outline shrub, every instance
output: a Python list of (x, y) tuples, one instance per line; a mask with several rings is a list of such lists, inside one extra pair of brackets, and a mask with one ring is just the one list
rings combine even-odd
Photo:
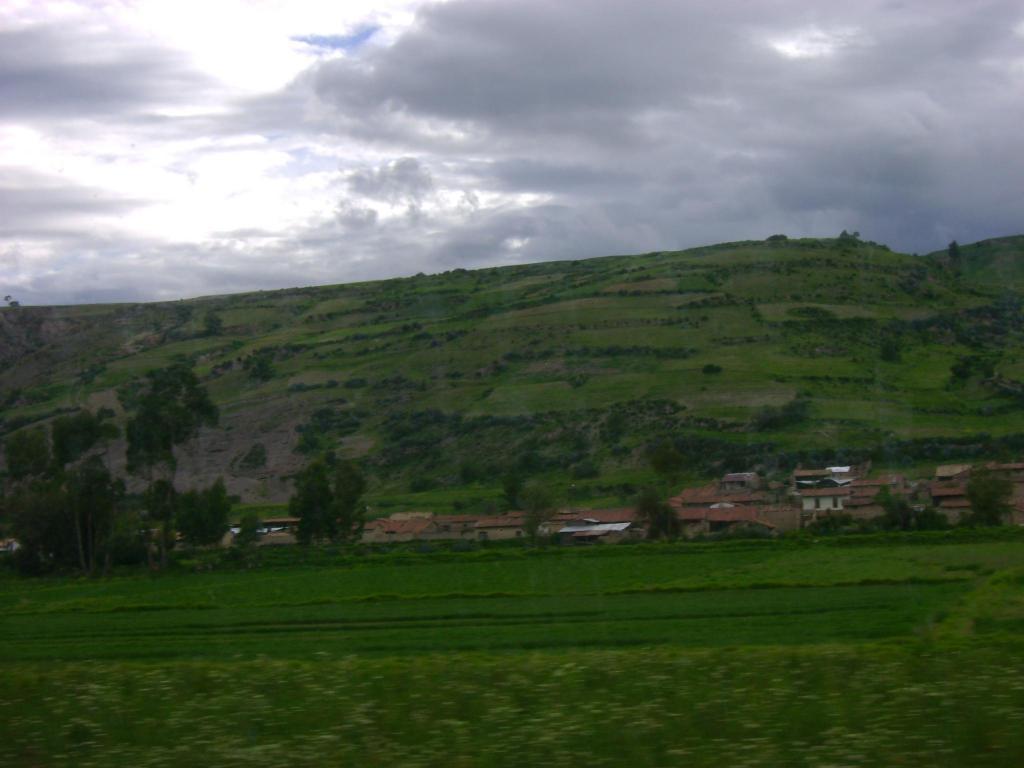
[(710, 363), (703, 366), (702, 373), (707, 375), (718, 374), (723, 371), (722, 367), (716, 364)]

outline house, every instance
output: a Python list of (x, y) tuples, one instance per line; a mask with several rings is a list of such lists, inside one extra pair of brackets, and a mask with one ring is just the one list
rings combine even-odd
[(270, 533), (284, 532), (293, 533), (297, 531), (300, 521), (300, 517), (283, 516), (278, 517), (268, 517), (263, 519), (260, 523), (259, 532), (264, 535)]
[(599, 509), (598, 510), (584, 509), (564, 509), (557, 512), (549, 519), (541, 523), (537, 532), (543, 536), (559, 534), (563, 528), (573, 523), (600, 524), (630, 523), (629, 531), (631, 536), (643, 535), (643, 531), (635, 509), (631, 508)]
[(430, 517), (417, 516), (411, 517), (403, 515), (399, 516), (392, 515), (386, 518), (378, 518), (367, 522), (364, 527), (361, 540), (366, 543), (379, 543), (402, 542), (410, 541), (421, 538), (422, 534), (433, 526), (433, 522)]
[(843, 512), (846, 500), (851, 496), (851, 488), (844, 486), (840, 487), (820, 487), (800, 488), (799, 493), (801, 501), (801, 508), (805, 517), (815, 521), (820, 514), (827, 514)]
[(936, 468), (934, 480), (941, 483), (958, 482), (966, 482), (969, 478), (971, 469), (971, 465), (967, 464), (953, 464), (951, 465), (941, 465)]
[(476, 538), (476, 524), (481, 518), (477, 515), (436, 515), (431, 518), (432, 525), (422, 531), (421, 538), (435, 540), (472, 540)]
[(712, 506), (703, 508), (687, 507), (677, 509), (677, 515), (682, 525), (684, 537), (689, 538), (709, 534), (748, 528), (755, 528), (767, 532), (775, 531), (775, 526), (759, 516), (759, 510), (754, 508), (726, 506)]
[(730, 473), (723, 476), (718, 486), (722, 492), (732, 492), (755, 491), (761, 488), (761, 479), (757, 472), (742, 472), (738, 473)]
[(856, 467), (849, 465), (828, 467), (816, 469), (808, 469), (798, 468), (792, 472), (792, 486), (795, 491), (805, 488), (830, 487), (847, 486), (860, 476), (866, 473), (870, 466), (870, 462), (862, 466)]
[(893, 474), (875, 478), (854, 480), (850, 485), (850, 495), (844, 500), (843, 505), (844, 512), (857, 519), (870, 519), (878, 517), (884, 514), (884, 509), (876, 501), (876, 497), (883, 488), (888, 488), (891, 494), (895, 496), (906, 496), (910, 488), (902, 475)]
[(277, 530), (261, 535), (255, 544), (260, 547), (294, 545), (297, 541), (295, 534), (289, 531), (283, 530)]
[(830, 474), (828, 470), (824, 468), (818, 469), (808, 469), (796, 468), (791, 475), (794, 490), (802, 487), (815, 487), (821, 482), (830, 478)]
[(483, 517), (479, 518), (474, 525), (477, 540), (486, 541), (507, 540), (525, 537), (524, 525), (525, 521), (525, 512), (510, 512), (503, 515)]
[(669, 504), (674, 507), (682, 508), (691, 507), (707, 507), (717, 503), (727, 503), (735, 505), (754, 505), (767, 503), (767, 495), (762, 491), (754, 491), (746, 490), (735, 492), (723, 492), (717, 483), (713, 483), (703, 487), (683, 489), (678, 495), (669, 499)]
[(556, 532), (560, 543), (577, 545), (594, 543), (600, 541), (611, 543), (616, 543), (631, 538), (637, 538), (631, 529), (634, 525), (630, 522), (600, 523), (594, 520), (583, 519), (571, 521)]
[(1003, 463), (991, 462), (984, 465), (987, 469), (994, 473), (1002, 475), (1008, 478), (1014, 483), (1024, 483), (1024, 463)]
[(971, 514), (970, 502), (967, 497), (967, 485), (970, 479), (972, 466), (968, 464), (939, 465), (935, 471), (934, 479), (928, 484), (928, 496), (932, 505), (946, 516), (951, 523), (957, 523)]

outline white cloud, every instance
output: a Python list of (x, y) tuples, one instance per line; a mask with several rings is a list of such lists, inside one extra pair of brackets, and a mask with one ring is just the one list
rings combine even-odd
[(835, 28), (826, 30), (816, 26), (809, 26), (770, 40), (769, 45), (779, 54), (790, 59), (814, 59), (832, 56), (844, 48), (864, 43), (863, 34), (856, 28)]

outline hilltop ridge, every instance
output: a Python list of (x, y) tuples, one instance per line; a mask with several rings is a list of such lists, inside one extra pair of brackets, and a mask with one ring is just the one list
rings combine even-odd
[(180, 452), (180, 483), (200, 484), (224, 474), (231, 491), (250, 503), (280, 503), (290, 491), (287, 478), (314, 455), (327, 451), (361, 460), (373, 479), (374, 492), (411, 503), (448, 504), (467, 488), (496, 487), (502, 474), (548, 475), (580, 492), (603, 496), (647, 473), (647, 449), (662, 440), (675, 443), (693, 472), (745, 468), (770, 456), (786, 462), (801, 452), (889, 451), (893, 460), (913, 461), (920, 451), (953, 451), (974, 439), (1014, 441), (1024, 430), (1024, 405), (1012, 386), (1024, 378), (1020, 299), (1024, 284), (1024, 236), (961, 244), (958, 264), (944, 252), (915, 257), (855, 238), (793, 239), (778, 237), (676, 251), (450, 272), (352, 284), (287, 289), (162, 303), (8, 308), (0, 312), (0, 436), (76, 408), (108, 408), (123, 420), (122, 395), (136, 377), (177, 360), (190, 361), (222, 411), (222, 422)]

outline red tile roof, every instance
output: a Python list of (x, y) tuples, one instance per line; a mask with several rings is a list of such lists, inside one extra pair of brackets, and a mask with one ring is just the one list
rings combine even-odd
[(674, 507), (687, 506), (702, 506), (722, 502), (737, 504), (755, 504), (765, 501), (765, 494), (760, 492), (722, 492), (715, 483), (698, 488), (687, 488), (674, 497), (669, 499), (669, 504)]
[(848, 507), (869, 506), (875, 504), (874, 495), (853, 495), (844, 502), (844, 506)]
[(827, 469), (795, 469), (791, 475), (795, 478), (806, 477), (810, 478), (828, 476), (832, 473)]
[(816, 488), (800, 489), (799, 493), (801, 497), (818, 497), (849, 496), (851, 493), (851, 488), (845, 487), (825, 488)]
[(364, 528), (364, 532), (378, 530), (385, 534), (394, 535), (408, 534), (415, 535), (420, 533), (432, 526), (433, 522), (432, 518), (416, 518), (396, 520), (391, 518), (379, 518), (367, 522)]
[(631, 508), (621, 508), (619, 509), (608, 509), (592, 510), (586, 509), (561, 512), (555, 518), (561, 521), (592, 520), (601, 523), (633, 522), (637, 520), (636, 510)]
[(939, 504), (940, 508), (970, 508), (970, 502), (965, 498), (948, 498), (940, 501)]
[(437, 515), (432, 518), (435, 522), (442, 524), (454, 524), (471, 525), (480, 519), (480, 515)]
[(773, 524), (758, 518), (757, 514), (760, 510), (756, 508), (739, 507), (729, 508), (718, 508), (706, 507), (704, 508), (688, 508), (677, 510), (677, 517), (684, 522), (750, 522), (774, 528)]
[(475, 524), (475, 528), (493, 528), (512, 527), (519, 528), (523, 526), (524, 522), (523, 515), (508, 514), (506, 515), (485, 517), (479, 518)]
[(948, 486), (933, 483), (930, 488), (930, 492), (933, 497), (943, 497), (966, 496), (967, 491), (966, 486), (962, 485)]

